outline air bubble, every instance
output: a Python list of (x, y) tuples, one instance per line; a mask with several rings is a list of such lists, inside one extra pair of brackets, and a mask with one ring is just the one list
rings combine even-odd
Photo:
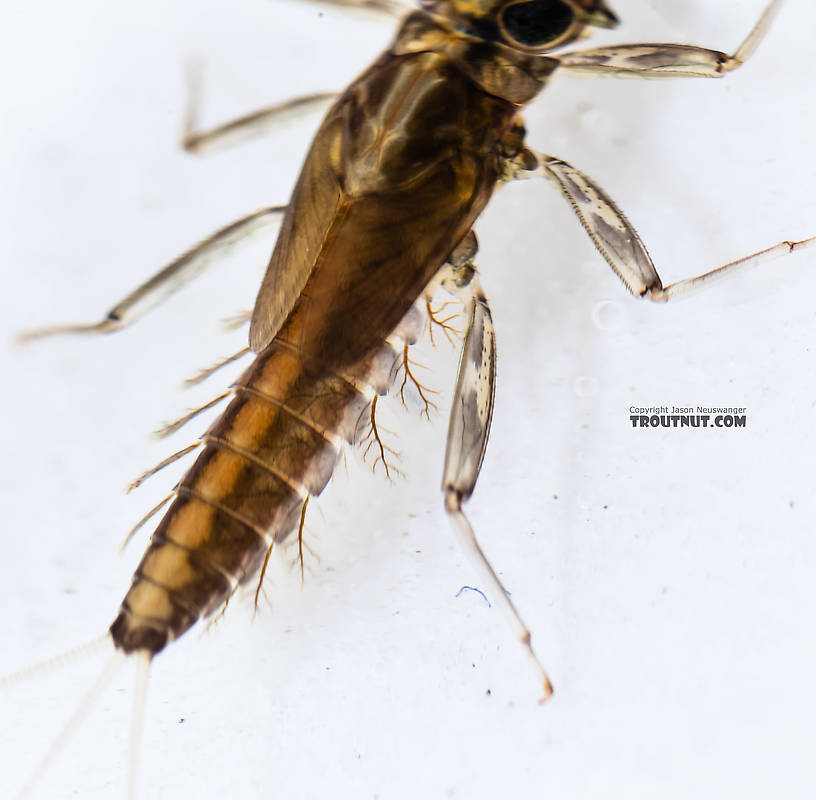
[(589, 133), (597, 132), (603, 120), (604, 116), (603, 112), (597, 108), (592, 106), (588, 106), (580, 109), (580, 125), (583, 131)]
[(573, 382), (573, 389), (577, 396), (582, 397), (590, 397), (596, 395), (599, 389), (599, 383), (596, 378), (589, 376), (580, 376)]
[(626, 317), (626, 313), (621, 304), (617, 302), (605, 300), (596, 303), (592, 310), (592, 319), (595, 326), (600, 330), (607, 332), (613, 332), (621, 330), (624, 325)]

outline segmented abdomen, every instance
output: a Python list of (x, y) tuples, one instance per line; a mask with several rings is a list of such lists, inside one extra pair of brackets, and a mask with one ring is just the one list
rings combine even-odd
[(116, 646), (126, 652), (146, 650), (153, 654), (219, 607), (239, 584), (256, 573), (269, 547), (284, 540), (296, 528), (305, 498), (319, 494), (331, 478), (344, 442), (353, 443), (360, 437), (365, 412), (374, 396), (388, 391), (399, 352), (388, 342), (359, 363), (343, 370), (343, 376), (329, 373), (319, 364), (304, 364), (297, 348), (299, 315), (296, 311), (273, 342), (262, 352), (235, 385), (235, 395), (227, 409), (204, 436), (205, 447), (178, 486), (176, 498), (155, 531), (110, 630)]

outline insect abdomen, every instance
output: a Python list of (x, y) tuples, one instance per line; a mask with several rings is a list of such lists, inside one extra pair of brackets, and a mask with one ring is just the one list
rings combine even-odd
[(115, 645), (126, 652), (145, 649), (154, 654), (219, 607), (237, 586), (256, 572), (268, 548), (288, 537), (297, 525), (304, 500), (321, 492), (333, 474), (343, 442), (353, 443), (360, 436), (359, 421), (375, 394), (387, 391), (398, 352), (388, 343), (340, 376), (326, 372), (318, 365), (303, 365), (297, 344), (296, 330), (299, 316), (296, 312), (276, 339), (260, 354), (235, 386), (235, 398), (204, 437), (205, 447), (178, 486), (176, 498), (153, 535), (111, 629)]

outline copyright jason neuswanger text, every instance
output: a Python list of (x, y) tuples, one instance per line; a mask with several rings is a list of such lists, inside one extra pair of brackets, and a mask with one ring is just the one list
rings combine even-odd
[(746, 407), (684, 406), (653, 406), (647, 407), (629, 406), (629, 417), (632, 428), (745, 428), (747, 424)]

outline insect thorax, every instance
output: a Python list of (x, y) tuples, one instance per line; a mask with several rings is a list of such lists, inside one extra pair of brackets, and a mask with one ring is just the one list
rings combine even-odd
[(445, 16), (421, 10), (413, 13), (406, 19), (391, 48), (391, 53), (398, 56), (411, 53), (432, 52), (444, 57), (453, 66), (468, 77), (481, 89), (489, 94), (519, 105), (528, 103), (539, 93), (558, 64), (557, 59), (538, 54), (521, 52), (505, 45), (488, 35), (488, 30), (482, 36), (477, 22), (471, 19), (464, 28), (458, 21)]

